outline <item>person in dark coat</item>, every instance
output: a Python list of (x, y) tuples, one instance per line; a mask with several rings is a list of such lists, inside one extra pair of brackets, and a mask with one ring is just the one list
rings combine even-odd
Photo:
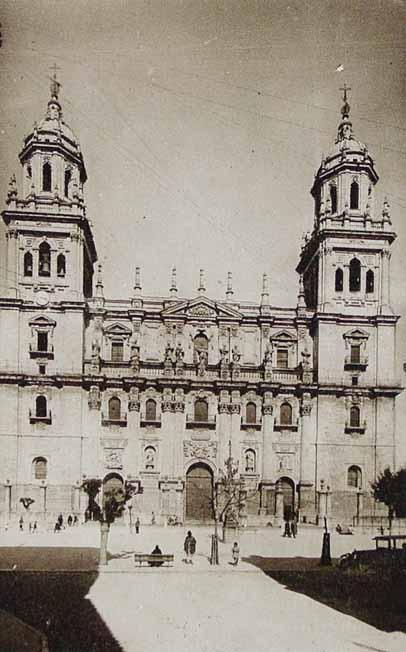
[[(158, 545), (157, 544), (151, 553), (151, 555), (162, 555), (162, 552)], [(148, 562), (150, 566), (157, 567), (161, 566), (163, 563), (163, 561), (150, 561)]]
[(191, 531), (188, 531), (184, 543), (184, 550), (186, 554), (185, 564), (186, 563), (194, 564), (193, 563), (193, 555), (195, 554), (196, 548), (196, 540), (193, 536)]
[(287, 520), (285, 522), (285, 527), (283, 537), (286, 537), (291, 538), (291, 529), (290, 522), (291, 521)]
[(135, 522), (135, 531), (137, 535), (139, 533), (140, 525), (140, 521), (138, 517), (137, 518)]

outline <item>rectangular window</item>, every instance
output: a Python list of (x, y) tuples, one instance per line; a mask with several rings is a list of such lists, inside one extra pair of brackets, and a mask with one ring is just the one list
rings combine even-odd
[(288, 350), (284, 349), (277, 349), (277, 368), (288, 368)]
[(44, 352), (48, 351), (48, 333), (39, 331), (37, 334), (37, 350), (40, 351)]
[(359, 364), (361, 359), (361, 349), (360, 345), (352, 345), (351, 348), (351, 363), (354, 364)]
[(124, 349), (123, 342), (121, 341), (113, 341), (111, 347), (111, 360), (114, 362), (122, 362), (123, 360)]

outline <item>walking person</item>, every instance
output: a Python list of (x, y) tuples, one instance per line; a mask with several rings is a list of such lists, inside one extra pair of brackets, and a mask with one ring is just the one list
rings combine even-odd
[(69, 514), (67, 521), (69, 527), (71, 527), (73, 522), (73, 518), (71, 514)]
[(156, 521), (155, 514), (156, 513), (152, 512), (151, 517), (151, 525), (155, 525)]
[(19, 520), (19, 529), (21, 533), (24, 529), (24, 520), (22, 515)]
[(184, 543), (184, 550), (186, 554), (185, 564), (186, 563), (193, 564), (193, 555), (195, 554), (196, 548), (196, 540), (193, 536), (191, 531), (188, 531)]
[(291, 531), (293, 538), (296, 538), (297, 533), (298, 529), (297, 524), (297, 519), (295, 515), (294, 517), (291, 524)]
[(237, 566), (239, 561), (240, 549), (238, 543), (239, 542), (234, 542), (232, 549), (232, 553), (233, 565)]
[(140, 525), (140, 521), (138, 516), (135, 522), (135, 533), (138, 534), (139, 534)]
[(286, 537), (291, 538), (291, 529), (290, 522), (291, 521), (287, 520), (285, 522), (285, 527), (283, 537)]
[(33, 526), (33, 533), (36, 533), (37, 531), (37, 521), (34, 521)]

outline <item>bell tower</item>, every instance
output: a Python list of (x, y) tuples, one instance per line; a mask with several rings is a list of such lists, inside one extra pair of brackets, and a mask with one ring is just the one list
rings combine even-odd
[(79, 143), (73, 132), (64, 121), (59, 97), (60, 85), (54, 73), (51, 83), (51, 94), (44, 119), (25, 137), (19, 157), (22, 169), (22, 182), (19, 189), (14, 174), (10, 180), (7, 198), (7, 208), (2, 214), (6, 227), (6, 260), (8, 293), (10, 297), (37, 302), (38, 295), (43, 302), (80, 301), (92, 295), (93, 268), (97, 257), (93, 238), (86, 213), (83, 190), (87, 177), (85, 166)]
[(322, 161), (315, 178), (311, 193), (314, 199), (314, 231), (305, 238), (297, 271), (303, 275), (306, 303), (309, 308), (326, 313), (363, 314), (393, 314), (390, 307), (389, 280), (390, 247), (396, 236), (392, 227), (388, 203), (385, 199), (380, 215), (376, 210), (374, 198), (375, 187), (379, 178), (367, 147), (354, 137), (347, 94), (350, 89), (345, 84), (343, 90), (343, 103), (336, 141), (333, 149)]

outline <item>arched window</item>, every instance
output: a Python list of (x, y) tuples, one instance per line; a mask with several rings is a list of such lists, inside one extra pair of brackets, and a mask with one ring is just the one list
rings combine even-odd
[(250, 423), (255, 424), (257, 421), (257, 408), (255, 403), (253, 402), (249, 402), (246, 406), (246, 423)]
[(27, 251), (24, 255), (24, 276), (32, 276), (33, 274), (33, 258), (31, 253)]
[(199, 422), (203, 422), (208, 421), (208, 404), (206, 400), (202, 399), (198, 399), (195, 401), (194, 408), (194, 417), (195, 421)]
[(46, 242), (42, 242), (39, 247), (39, 268), (38, 270), (39, 276), (50, 276), (51, 266), (51, 254), (50, 245)]
[(51, 165), (49, 162), (45, 162), (42, 169), (42, 188), (44, 192), (51, 192), (52, 188), (52, 170)]
[(366, 293), (373, 293), (374, 291), (374, 273), (372, 270), (368, 270), (366, 274)]
[(65, 197), (69, 197), (69, 187), (72, 175), (71, 171), (72, 170), (69, 169), (65, 170), (64, 181), (64, 195)]
[(46, 418), (47, 416), (47, 400), (45, 396), (41, 395), (36, 397), (35, 405), (36, 411), (35, 413), (37, 418)]
[(359, 207), (359, 187), (358, 183), (355, 179), (351, 184), (350, 191), (350, 209), (358, 209)]
[(337, 189), (336, 185), (332, 184), (330, 186), (330, 192), (331, 212), (336, 214), (337, 210)]
[(356, 406), (352, 406), (350, 409), (350, 426), (354, 428), (359, 428), (360, 426), (360, 409)]
[(108, 403), (108, 409), (109, 419), (112, 420), (119, 420), (121, 416), (121, 402), (119, 398), (115, 396), (114, 396), (112, 397), (111, 397)]
[(60, 277), (64, 277), (66, 274), (66, 260), (64, 254), (59, 254), (57, 258), (57, 275)]
[(198, 334), (194, 339), (194, 359), (195, 363), (198, 363), (200, 359), (200, 353), (204, 351), (206, 360), (207, 362), (208, 352), (208, 340), (206, 336), (202, 334)]
[(33, 474), (35, 479), (38, 480), (45, 480), (47, 477), (47, 461), (46, 459), (42, 457), (38, 457), (33, 460)]
[(353, 465), (348, 468), (347, 477), (347, 485), (350, 487), (361, 488), (362, 484), (362, 472), (359, 466)]
[(343, 290), (343, 270), (340, 268), (338, 268), (335, 273), (335, 291), (338, 292), (342, 292)]
[(291, 425), (292, 423), (292, 408), (290, 404), (288, 403), (283, 403), (280, 407), (280, 424), (283, 425)]
[(147, 399), (146, 404), (145, 413), (145, 417), (146, 421), (156, 421), (157, 417), (157, 408), (156, 401), (152, 399)]
[(249, 449), (245, 451), (244, 459), (245, 457), (245, 472), (248, 473), (255, 473), (256, 469), (256, 454), (254, 450), (253, 449)]
[(349, 290), (352, 292), (356, 292), (360, 290), (361, 274), (361, 265), (359, 259), (354, 258), (350, 261), (349, 270)]

